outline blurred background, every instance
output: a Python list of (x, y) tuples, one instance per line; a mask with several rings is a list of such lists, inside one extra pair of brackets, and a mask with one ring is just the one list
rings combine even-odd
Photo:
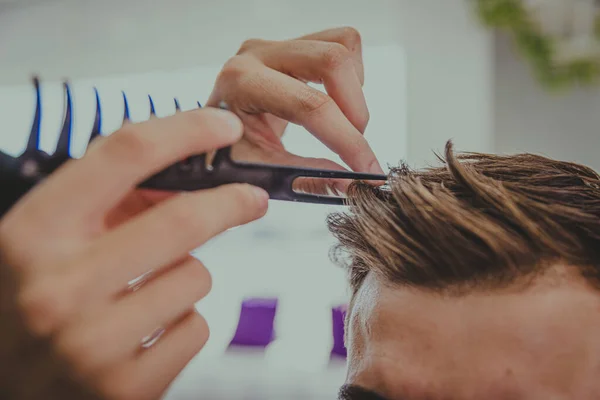
[[(121, 89), (127, 92), (134, 121), (148, 118), (147, 94), (153, 95), (159, 116), (173, 113), (173, 97), (179, 98), (184, 108), (192, 108), (197, 100), (203, 104), (223, 63), (249, 38), (286, 39), (332, 27), (351, 26), (359, 30), (363, 39), (366, 80), (364, 89), (372, 118), (366, 133), (383, 165), (397, 165), (401, 160), (417, 168), (436, 162), (433, 151), (441, 151), (447, 139), (453, 139), (458, 150), (507, 153), (528, 152), (579, 162), (600, 170), (600, 91), (593, 81), (598, 71), (598, 2), (593, 0), (522, 1), (522, 8), (513, 8), (518, 2), (455, 0), (227, 0), (217, 1), (189, 0), (0, 0), (0, 149), (15, 155), (22, 151), (33, 113), (33, 92), (29, 80), (33, 72), (42, 76), (43, 104), (42, 147), (52, 152), (65, 108), (59, 82), (66, 77), (73, 83), (75, 108), (75, 138), (73, 154), (83, 154), (94, 114), (92, 86), (98, 87), (105, 115), (104, 133), (118, 128), (122, 112)], [(344, 357), (329, 358), (333, 342), (331, 309), (348, 301), (344, 272), (330, 261), (329, 250), (334, 242), (325, 225), (325, 217), (336, 208), (272, 202), (266, 218), (223, 234), (194, 253), (210, 268), (214, 282), (212, 294), (197, 305), (211, 326), (211, 338), (205, 350), (191, 363), (168, 392), (167, 399), (332, 399), (345, 377)], [(239, 321), (243, 300), (254, 297), (278, 299), (274, 340), (266, 347), (247, 346), (227, 351)], [(291, 151), (304, 155), (325, 156), (340, 161), (301, 128), (291, 125), (284, 141)]]

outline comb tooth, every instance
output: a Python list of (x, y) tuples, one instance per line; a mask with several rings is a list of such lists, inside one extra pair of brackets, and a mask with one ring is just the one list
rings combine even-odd
[(100, 101), (99, 94), (97, 88), (94, 87), (95, 96), (96, 100), (96, 109), (94, 122), (90, 136), (89, 140), (89, 144), (90, 143), (96, 138), (101, 135), (101, 118), (102, 118)]
[(175, 108), (176, 112), (180, 112), (181, 110), (181, 108), (179, 102), (177, 98), (174, 98), (174, 100)]
[[(199, 160), (200, 160), (200, 164), (198, 165), (201, 165), (200, 169), (201, 171), (205, 171), (207, 168), (207, 155), (208, 154), (204, 153), (196, 156), (194, 157)], [(197, 101), (198, 108), (202, 108), (200, 101)], [(210, 167), (212, 170), (212, 165)]]
[[(199, 167), (199, 171), (206, 171), (207, 169), (207, 164), (206, 155), (205, 153), (197, 156), (196, 157), (199, 161), (200, 159)], [(211, 168), (212, 170), (212, 165)]]
[(155, 116), (156, 116), (156, 112), (154, 102), (151, 96), (149, 94), (148, 96), (150, 107), (150, 117)]
[(122, 94), (124, 105), (123, 124), (124, 124), (130, 121), (130, 114), (128, 102), (125, 92), (123, 90)]
[(63, 85), (65, 91), (66, 97), (66, 110), (62, 128), (61, 131), (56, 148), (55, 154), (65, 158), (69, 156), (70, 152), (71, 139), (72, 135), (72, 100), (70, 87), (68, 82), (64, 82)]
[(212, 167), (214, 168), (218, 167), (223, 163), (227, 162), (230, 158), (231, 150), (231, 146), (227, 146), (216, 151), (215, 155), (212, 162)]
[(35, 89), (36, 95), (36, 102), (35, 115), (32, 124), (28, 140), (27, 146), (25, 152), (32, 152), (38, 150), (39, 146), (40, 137), (41, 115), (41, 97), (40, 82), (39, 77), (35, 76), (32, 78)]

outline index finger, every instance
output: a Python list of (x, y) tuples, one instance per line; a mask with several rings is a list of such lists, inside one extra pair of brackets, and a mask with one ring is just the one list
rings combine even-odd
[(126, 125), (111, 135), (93, 142), (87, 152), (81, 159), (71, 160), (56, 171), (24, 200), (20, 210), (24, 212), (34, 211), (35, 216), (45, 222), (56, 221), (63, 224), (66, 216), (71, 220), (80, 220), (93, 216), (100, 217), (119, 203), (123, 197), (141, 181), (168, 166), (189, 156), (210, 151), (233, 143), (241, 137), (242, 131), (241, 121), (232, 113), (214, 108), (206, 108), (179, 113), (165, 118), (156, 118), (140, 123)]
[(244, 112), (267, 112), (286, 120), (304, 127), (335, 153), (354, 171), (377, 173), (383, 172), (372, 149), (363, 135), (346, 117), (334, 100), (326, 94), (278, 71), (258, 65), (248, 73), (249, 78), (238, 80), (232, 79), (229, 86), (222, 91), (231, 96), (235, 95), (238, 100), (229, 102), (226, 94), (224, 100), (231, 106), (233, 111)]

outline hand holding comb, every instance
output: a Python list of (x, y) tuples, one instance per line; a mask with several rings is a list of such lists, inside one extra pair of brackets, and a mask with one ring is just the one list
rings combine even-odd
[[(318, 204), (341, 205), (345, 204), (344, 197), (301, 193), (293, 191), (292, 184), (296, 178), (344, 179), (378, 181), (385, 181), (388, 177), (383, 175), (276, 165), (241, 162), (232, 159), (230, 145), (217, 151), (210, 165), (207, 162), (207, 154), (201, 154), (190, 157), (167, 168), (141, 183), (140, 188), (168, 191), (192, 191), (211, 188), (230, 183), (248, 183), (262, 188), (268, 192), (270, 199)], [(17, 159), (0, 151), (0, 169), (2, 196), (0, 213), (4, 212), (36, 184), (42, 180), (71, 158), (70, 151), (72, 136), (73, 109), (71, 91), (68, 83), (63, 83), (66, 99), (66, 109), (65, 116), (55, 151), (51, 155), (39, 149), (41, 118), (41, 97), (40, 82), (38, 78), (33, 78), (36, 95), (36, 107), (32, 125), (25, 151)], [(102, 113), (98, 93), (95, 89), (96, 99), (95, 119), (89, 138), (90, 143), (101, 134)], [(123, 123), (129, 121), (129, 109), (126, 97), (123, 93), (124, 108)], [(149, 95), (150, 111), (151, 115), (155, 115), (155, 106)], [(179, 103), (175, 100), (176, 111), (180, 111)]]

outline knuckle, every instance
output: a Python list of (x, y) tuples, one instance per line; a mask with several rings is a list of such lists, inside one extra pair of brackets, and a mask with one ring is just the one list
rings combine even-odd
[(324, 50), (322, 55), (324, 67), (331, 70), (334, 70), (339, 68), (351, 59), (351, 53), (345, 46), (338, 43), (332, 43)]
[(237, 55), (227, 60), (220, 72), (217, 81), (222, 84), (230, 84), (239, 82), (244, 74), (248, 71), (249, 67), (249, 62), (247, 58), (241, 55)]
[(233, 57), (228, 60), (219, 74), (215, 87), (217, 88), (223, 100), (227, 101), (231, 105), (234, 103), (240, 106), (253, 106), (248, 104), (249, 98), (255, 97), (251, 94), (262, 93), (266, 93), (264, 73), (264, 66), (259, 62), (251, 57), (238, 55)]
[(212, 288), (212, 277), (209, 271), (200, 261), (196, 260), (194, 263), (194, 267), (190, 269), (190, 274), (189, 278), (191, 282), (194, 282), (195, 286), (195, 300), (200, 299), (204, 297), (209, 293)]
[(361, 36), (358, 30), (355, 28), (347, 26), (341, 28), (342, 34), (341, 34), (347, 47), (352, 50), (357, 46), (361, 44), (362, 40)]
[(236, 91), (242, 94), (247, 95), (253, 93), (260, 93), (266, 95), (268, 94), (268, 88), (267, 88), (263, 72), (258, 69), (254, 68), (249, 68), (244, 74), (240, 76), (237, 82), (237, 86)]
[(364, 132), (369, 122), (370, 118), (370, 112), (366, 109), (362, 114), (357, 117), (357, 121), (358, 127), (361, 132)]
[(208, 341), (210, 337), (210, 328), (208, 323), (206, 319), (200, 313), (196, 313), (194, 318), (195, 330), (198, 333), (194, 336), (198, 339), (198, 350), (202, 348)]
[(47, 282), (38, 281), (28, 285), (18, 294), (17, 305), (23, 316), (26, 324), (33, 334), (40, 336), (46, 336), (52, 333), (62, 321), (66, 313), (65, 304), (61, 290), (56, 288), (51, 284)]
[(110, 160), (127, 160), (133, 164), (143, 164), (150, 160), (154, 159), (157, 152), (156, 146), (149, 140), (139, 133), (140, 128), (140, 124), (128, 124), (118, 130), (107, 138), (102, 147), (103, 155)]
[(299, 110), (305, 114), (314, 114), (318, 112), (331, 104), (333, 100), (326, 94), (318, 90), (313, 89), (307, 87), (306, 90), (299, 93), (297, 98)]
[(265, 41), (261, 39), (251, 38), (246, 40), (245, 40), (240, 47), (237, 53), (238, 55), (249, 51), (264, 44), (266, 42)]

